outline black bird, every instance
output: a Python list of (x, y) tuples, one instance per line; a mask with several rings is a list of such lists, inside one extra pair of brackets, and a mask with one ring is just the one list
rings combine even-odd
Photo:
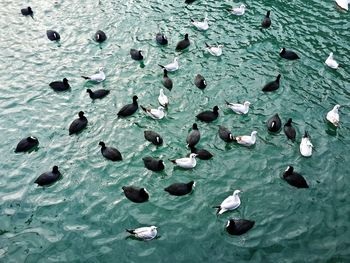
[(25, 152), (30, 150), (39, 145), (39, 142), (37, 138), (32, 136), (25, 138), (20, 141), (17, 145), (15, 152)]
[(198, 74), (195, 77), (195, 78), (194, 82), (196, 86), (200, 89), (205, 89), (207, 85), (205, 78), (202, 75)]
[(163, 86), (169, 90), (172, 90), (173, 86), (173, 81), (169, 78), (167, 73), (169, 72), (165, 69), (164, 68), (164, 72), (163, 76), (162, 81)]
[(163, 143), (163, 140), (161, 136), (157, 133), (153, 131), (147, 130), (145, 132), (144, 130), (144, 135), (145, 139), (149, 141), (155, 145), (159, 146), (160, 145)]
[(276, 114), (270, 118), (267, 122), (267, 127), (270, 132), (278, 132), (281, 128), (282, 125), (281, 120), (278, 114)]
[(124, 105), (118, 113), (117, 115), (120, 117), (126, 117), (131, 115), (136, 112), (138, 108), (138, 104), (137, 102), (138, 98), (137, 96), (133, 96), (133, 103), (125, 105)]
[(188, 194), (193, 190), (195, 186), (195, 182), (193, 181), (188, 182), (190, 183), (176, 183), (172, 184), (164, 189), (167, 192), (172, 195), (178, 196), (182, 196)]
[(199, 131), (196, 123), (194, 123), (192, 127), (192, 130), (188, 135), (186, 139), (187, 144), (189, 147), (194, 146), (199, 142), (200, 138), (200, 133)]
[(69, 89), (70, 87), (70, 85), (68, 83), (68, 79), (64, 78), (63, 81), (55, 81), (50, 83), (49, 85), (53, 90), (58, 91), (64, 91)]
[(269, 28), (271, 25), (271, 20), (269, 16), (270, 16), (270, 11), (267, 11), (267, 13), (262, 22), (261, 25), (263, 28)]
[(110, 90), (102, 89), (101, 89), (94, 91), (90, 90), (92, 89), (87, 89), (86, 92), (89, 93), (90, 98), (93, 99), (101, 99), (108, 95), (110, 92)]
[(296, 137), (296, 131), (294, 127), (292, 125), (292, 120), (290, 117), (287, 122), (284, 126), (284, 132), (288, 138), (292, 140), (292, 142), (294, 142)]
[(204, 149), (198, 149), (194, 147), (196, 146), (190, 146), (191, 152), (191, 153), (195, 153), (197, 154), (196, 158), (198, 158), (202, 160), (208, 160), (212, 158), (213, 156), (210, 152)]
[(59, 171), (57, 166), (54, 166), (51, 172), (46, 172), (42, 174), (36, 179), (34, 183), (38, 184), (40, 186), (48, 185), (52, 184), (61, 178), (61, 174)]
[(218, 106), (214, 106), (213, 109), (213, 111), (204, 111), (200, 113), (197, 115), (195, 116), (200, 120), (206, 122), (211, 122), (217, 119), (219, 114), (218, 115), (218, 110), (219, 110)]
[(60, 40), (60, 36), (59, 33), (53, 30), (48, 30), (46, 31), (47, 37), (50, 39), (48, 40), (54, 41), (58, 41)]
[(107, 38), (106, 34), (102, 31), (100, 30), (98, 30), (95, 34), (95, 40), (100, 43), (104, 42)]
[(263, 87), (262, 91), (267, 92), (269, 92), (277, 90), (279, 87), (280, 80), (281, 74), (279, 74), (276, 78), (276, 80), (269, 82)]
[(33, 19), (33, 12), (31, 8), (32, 7), (27, 6), (29, 7), (21, 9), (21, 11), (22, 15), (27, 16), (31, 16)]
[(189, 47), (190, 46), (190, 42), (188, 36), (188, 34), (185, 34), (185, 39), (182, 40), (177, 43), (176, 48), (177, 51), (183, 50)]
[(164, 170), (165, 166), (164, 167), (164, 162), (161, 160), (155, 159), (151, 157), (147, 156), (143, 158), (142, 159), (146, 168), (152, 171), (156, 171), (155, 172)]
[(165, 35), (161, 33), (157, 33), (156, 36), (156, 42), (160, 45), (167, 45), (168, 43), (168, 41)]
[(220, 125), (219, 128), (219, 137), (226, 142), (233, 142), (235, 139), (232, 133), (225, 127)]
[(294, 60), (299, 59), (299, 57), (295, 52), (288, 50), (287, 50), (284, 48), (282, 48), (280, 52), (280, 56), (283, 58), (290, 60)]
[(69, 133), (70, 135), (79, 132), (85, 128), (86, 128), (88, 121), (86, 117), (84, 116), (84, 112), (82, 111), (80, 111), (78, 115), (79, 115), (79, 118), (74, 120), (71, 124), (69, 128)]
[(132, 59), (138, 61), (140, 61), (144, 59), (143, 55), (141, 53), (142, 51), (141, 50), (131, 49), (130, 50), (130, 54)]
[(185, 2), (186, 4), (190, 4), (194, 2), (196, 0), (185, 0)]
[(253, 227), (255, 223), (255, 221), (248, 220), (244, 219), (230, 219), (227, 223), (226, 228), (227, 232), (232, 235), (241, 235), (245, 233)]
[(144, 188), (139, 188), (131, 186), (123, 186), (122, 189), (123, 190), (126, 197), (133, 202), (137, 203), (141, 203), (146, 201), (149, 199), (149, 195), (146, 189)]
[(288, 166), (284, 173), (283, 174), (283, 178), (291, 185), (298, 188), (309, 188), (309, 187), (306, 181), (303, 176), (302, 176), (298, 173), (294, 172), (294, 168), (292, 166)]
[(106, 147), (104, 142), (100, 141), (99, 144), (101, 147), (101, 152), (103, 156), (107, 159), (111, 160), (112, 161), (120, 161), (122, 160), (122, 156), (121, 154), (116, 148), (112, 147)]

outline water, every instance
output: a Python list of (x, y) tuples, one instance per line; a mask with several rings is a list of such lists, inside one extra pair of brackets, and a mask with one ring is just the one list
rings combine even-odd
[[(0, 209), (0, 262), (7, 262), (198, 262), (350, 262), (350, 209), (348, 205), (349, 171), (349, 107), (341, 108), (341, 125), (336, 131), (325, 123), (325, 114), (336, 104), (349, 105), (349, 12), (338, 11), (333, 1), (247, 1), (247, 12), (241, 17), (230, 16), (226, 10), (233, 2), (199, 1), (187, 6), (181, 1), (72, 1), (38, 1), (19, 4), (15, 1), (5, 0), (0, 5), (1, 48), (0, 131), (1, 144)], [(116, 119), (116, 112), (136, 94), (141, 105), (156, 107), (162, 72), (157, 65), (171, 62), (179, 54), (180, 70), (170, 75), (174, 82), (173, 91), (165, 91), (171, 100), (167, 117), (160, 121), (151, 120), (139, 111), (129, 119)], [(190, 171), (175, 169), (168, 159), (186, 156), (185, 140), (197, 113), (211, 108), (215, 105), (220, 107), (220, 117), (216, 122), (209, 124), (197, 122), (202, 135), (199, 147), (212, 151), (214, 158), (209, 161), (198, 161), (197, 167)], [(265, 122), (277, 111), (284, 122), (291, 117), (298, 132), (296, 143), (288, 142), (283, 132), (273, 136), (267, 132)], [(258, 131), (257, 145), (251, 149), (232, 144), (226, 144), (216, 135), (220, 124), (230, 128), (235, 135), (250, 134), (253, 129)], [(229, 236), (223, 228), (230, 217), (250, 219), (256, 221), (255, 227), (242, 237)], [(236, 189), (242, 189), (242, 206), (237, 210), (217, 217), (212, 206), (217, 205)], [(149, 243), (128, 238), (125, 229), (156, 224), (159, 228), (159, 238)], [(290, 163), (304, 176), (311, 189), (300, 190), (290, 186), (279, 177)], [(150, 201), (142, 204), (130, 203), (120, 190), (123, 185), (145, 186), (150, 193)], [(51, 169), (52, 165), (58, 165), (64, 179), (44, 190), (33, 183), (40, 174)], [(175, 182), (187, 182), (194, 179), (198, 185), (191, 195), (180, 197), (170, 196), (162, 189)], [(38, 136), (40, 143), (39, 150), (26, 154), (15, 154), (14, 149), (19, 140), (29, 135)], [(107, 161), (101, 156), (98, 144), (102, 140), (121, 151), (124, 161), (115, 163)], [(89, 120), (88, 128), (77, 136), (68, 136), (68, 127), (82, 109)], [(144, 169), (141, 158), (148, 155), (164, 159), (167, 167), (163, 173), (153, 173)], [(299, 143), (304, 129), (309, 131), (315, 150), (312, 158), (303, 158), (299, 152)], [(247, 116), (234, 115), (225, 106), (224, 99), (234, 102), (248, 100), (253, 104)], [(162, 134), (165, 142), (161, 148), (150, 145), (143, 137), (144, 129), (152, 129)], [(107, 78), (102, 84), (88, 84), (79, 76), (93, 74), (101, 66), (105, 66)], [(72, 87), (70, 92), (54, 93), (47, 84), (67, 77)], [(96, 89), (104, 87), (112, 91), (105, 99), (91, 102), (85, 88)], [(200, 21), (206, 12), (210, 20), (208, 32), (199, 32), (189, 24), (190, 17)], [(281, 89), (273, 93), (263, 94), (260, 88), (281, 73)], [(298, 62), (279, 59), (278, 52), (284, 46), (297, 52), (301, 58)], [(222, 58), (211, 57), (204, 49), (205, 43), (225, 45)], [(189, 51), (177, 54), (174, 50), (175, 45), (187, 32), (190, 36), (191, 44)], [(129, 48), (143, 49), (145, 57), (144, 67), (129, 58)], [(333, 71), (323, 63), (331, 51), (344, 67)], [(158, 47), (153, 38), (160, 29), (167, 35), (170, 43), (165, 47)], [(267, 10), (271, 10), (272, 28), (260, 32), (259, 25)], [(91, 39), (98, 29), (104, 30), (109, 38), (101, 47)], [(208, 86), (203, 92), (192, 83), (197, 72), (205, 76)], [(45, 31), (52, 28), (61, 34), (61, 45), (48, 41)], [(20, 15), (20, 9), (28, 4), (33, 8), (35, 20)]]

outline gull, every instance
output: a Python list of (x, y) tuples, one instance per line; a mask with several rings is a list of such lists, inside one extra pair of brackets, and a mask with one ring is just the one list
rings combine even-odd
[(334, 59), (333, 57), (333, 53), (332, 51), (327, 59), (326, 58), (325, 64), (331, 68), (336, 69), (340, 66), (339, 65)]
[(206, 48), (211, 55), (216, 56), (221, 56), (222, 54), (222, 48), (225, 46), (223, 45), (218, 45), (217, 47), (208, 45), (209, 44), (205, 43), (207, 48)]
[(336, 4), (341, 8), (347, 11), (348, 9), (348, 5), (350, 2), (350, 0), (336, 0)]
[(340, 126), (339, 125), (339, 113), (338, 111), (340, 107), (341, 106), (337, 104), (337, 105), (334, 106), (332, 110), (327, 113), (326, 118), (326, 119), (336, 127)]
[(215, 206), (213, 207), (218, 209), (216, 213), (217, 214), (222, 214), (227, 211), (229, 210), (233, 210), (239, 207), (241, 203), (240, 198), (238, 194), (242, 192), (243, 191), (237, 190), (235, 190), (232, 195), (228, 196), (220, 205), (221, 206)]
[(189, 169), (194, 168), (196, 165), (196, 158), (194, 158), (198, 155), (194, 153), (192, 153), (191, 152), (190, 157), (180, 158), (181, 159), (169, 160), (178, 166), (182, 168)]
[(206, 16), (203, 21), (204, 22), (197, 21), (193, 21), (195, 20), (191, 19), (191, 24), (197, 28), (199, 30), (205, 31), (206, 30), (209, 28), (208, 22), (209, 20)]
[(238, 143), (245, 146), (249, 146), (254, 145), (256, 141), (256, 137), (257, 131), (253, 131), (250, 136), (245, 135), (243, 136), (239, 136), (235, 138), (237, 142)]
[(233, 111), (238, 114), (247, 114), (249, 110), (249, 107), (251, 103), (248, 101), (246, 101), (242, 104), (238, 104), (230, 103), (226, 101), (225, 101), (228, 107)]
[(157, 227), (153, 226), (149, 226), (151, 227), (144, 227), (133, 229), (130, 230), (126, 229), (127, 232), (133, 235), (138, 238), (146, 241), (154, 239), (157, 235)]
[(240, 16), (244, 14), (245, 12), (245, 8), (247, 7), (243, 4), (242, 4), (238, 7), (232, 7), (234, 8), (227, 10), (231, 12), (231, 14), (237, 15)]
[(82, 78), (93, 81), (97, 82), (101, 82), (105, 80), (105, 73), (103, 72), (104, 68), (102, 67), (99, 68), (99, 73), (94, 74), (90, 76), (81, 76)]
[(168, 72), (172, 72), (177, 70), (179, 67), (178, 61), (178, 57), (175, 57), (173, 63), (168, 64), (164, 66), (159, 64), (159, 65), (161, 68), (165, 68)]
[(147, 115), (154, 119), (162, 119), (165, 115), (164, 110), (165, 109), (161, 106), (156, 109), (145, 108), (144, 106), (140, 105), (140, 106), (144, 111)]
[(163, 89), (160, 89), (160, 93), (158, 99), (159, 104), (164, 107), (167, 108), (167, 107), (169, 103), (168, 97), (165, 95)]
[(312, 151), (313, 145), (310, 140), (309, 135), (307, 131), (306, 130), (300, 144), (300, 152), (302, 156), (306, 157), (310, 157), (312, 155)]

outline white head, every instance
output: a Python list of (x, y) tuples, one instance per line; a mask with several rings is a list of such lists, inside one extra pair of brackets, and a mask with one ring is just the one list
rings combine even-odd
[(207, 24), (209, 20), (207, 16), (204, 18), (204, 22), (207, 22)]
[(159, 106), (158, 109), (158, 111), (162, 111), (163, 113), (164, 109), (162, 106)]
[(99, 70), (99, 72), (102, 72), (104, 69), (104, 67), (100, 67)]
[(249, 101), (245, 101), (243, 105), (247, 107), (249, 107), (251, 103)]
[(243, 4), (241, 4), (240, 7), (241, 9), (245, 9), (247, 7)]
[(340, 107), (341, 106), (337, 104), (337, 105), (334, 106), (333, 111), (338, 112), (338, 111)]
[(178, 57), (175, 57), (174, 59), (174, 63), (178, 63)]
[(222, 44), (218, 45), (218, 49), (219, 47), (220, 49), (224, 47), (224, 46), (225, 45)]
[(160, 91), (160, 95), (164, 95), (164, 91), (161, 87)]
[(191, 160), (192, 159), (193, 159), (199, 154), (191, 153), (190, 155)]
[(257, 132), (258, 131), (253, 131), (251, 134), (252, 138), (254, 136), (256, 136)]
[(157, 230), (157, 227), (155, 226), (150, 226), (151, 231), (153, 231)]
[(241, 190), (236, 190), (233, 192), (233, 196), (234, 194), (235, 196), (242, 192)]
[(331, 60), (333, 57), (333, 52), (330, 52), (329, 57)]

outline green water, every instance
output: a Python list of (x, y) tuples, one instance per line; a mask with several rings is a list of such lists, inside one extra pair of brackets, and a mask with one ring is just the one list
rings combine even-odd
[[(349, 152), (350, 118), (348, 106), (341, 108), (341, 125), (336, 131), (326, 124), (325, 115), (335, 104), (349, 105), (350, 13), (337, 10), (334, 1), (246, 1), (247, 10), (243, 17), (230, 16), (225, 9), (234, 4), (229, 1), (197, 1), (188, 6), (181, 1), (96, 1), (30, 1), (26, 3), (10, 0), (3, 0), (0, 5), (1, 16), (0, 121), (1, 157), (0, 196), (0, 262), (280, 262), (350, 262)], [(159, 121), (152, 120), (139, 111), (130, 118), (117, 120), (115, 113), (136, 94), (141, 105), (156, 107), (163, 71), (156, 65), (170, 63), (179, 54), (180, 70), (170, 75), (174, 82), (173, 91), (165, 91), (171, 102), (166, 117)], [(176, 168), (167, 160), (186, 156), (185, 140), (197, 113), (211, 108), (215, 105), (220, 106), (220, 118), (211, 124), (198, 122), (202, 137), (198, 147), (207, 149), (215, 155), (211, 161), (199, 161), (194, 169), (189, 171)], [(265, 121), (277, 111), (284, 122), (292, 117), (298, 132), (296, 143), (288, 142), (283, 132), (273, 136), (267, 132)], [(235, 135), (250, 134), (253, 129), (258, 131), (257, 143), (252, 149), (224, 143), (217, 135), (218, 125), (229, 127)], [(241, 208), (217, 217), (212, 206), (218, 204), (236, 189), (243, 190)], [(255, 227), (242, 237), (229, 236), (224, 229), (227, 220), (232, 217), (255, 220)], [(159, 238), (148, 243), (128, 238), (124, 228), (158, 225)], [(290, 186), (279, 177), (290, 163), (306, 178), (311, 188), (302, 190)], [(125, 198), (120, 187), (124, 185), (145, 186), (150, 193), (150, 201), (136, 205)], [(43, 189), (33, 183), (41, 173), (49, 170), (57, 164), (64, 178), (51, 187)], [(175, 182), (186, 182), (195, 180), (197, 185), (191, 196), (171, 197), (162, 189)], [(39, 150), (26, 154), (15, 154), (14, 150), (19, 140), (30, 135), (38, 137), (40, 142)], [(101, 140), (119, 149), (125, 160), (114, 163), (102, 158), (98, 144)], [(68, 136), (68, 126), (82, 109), (89, 121), (87, 129), (77, 136)], [(164, 159), (167, 167), (163, 173), (152, 173), (143, 167), (142, 157), (149, 155)], [(311, 158), (303, 158), (298, 151), (301, 135), (306, 128), (316, 149)], [(234, 102), (249, 100), (252, 104), (247, 116), (235, 115), (226, 108), (224, 99)], [(79, 76), (93, 74), (101, 66), (105, 66), (107, 78), (102, 84), (88, 84)], [(161, 147), (153, 146), (142, 137), (144, 129), (151, 129), (162, 134), (165, 144)], [(70, 92), (56, 93), (49, 88), (48, 83), (67, 77), (72, 88)], [(273, 93), (262, 94), (261, 87), (281, 73), (281, 89)], [(106, 88), (112, 92), (103, 100), (92, 102), (85, 91), (90, 89)], [(301, 58), (298, 62), (280, 59), (277, 52), (284, 46), (297, 52)], [(177, 54), (173, 48), (185, 33), (189, 33), (191, 44), (189, 51)], [(200, 21), (208, 13), (210, 29), (200, 33), (189, 23), (190, 17)], [(225, 45), (222, 57), (211, 57), (204, 49), (205, 43)], [(144, 68), (129, 58), (129, 48), (143, 49), (145, 55)], [(333, 70), (325, 66), (324, 62), (331, 50), (343, 68)], [(169, 45), (161, 48), (155, 44), (154, 37), (160, 29), (169, 37)], [(101, 47), (91, 39), (98, 28), (104, 30), (109, 38)], [(209, 84), (203, 92), (193, 85), (194, 76), (200, 72)], [(272, 27), (261, 32), (259, 25), (267, 10), (271, 10)], [(46, 29), (56, 29), (61, 35), (61, 45), (48, 41)], [(21, 16), (19, 9), (29, 4), (35, 12), (35, 20)]]

